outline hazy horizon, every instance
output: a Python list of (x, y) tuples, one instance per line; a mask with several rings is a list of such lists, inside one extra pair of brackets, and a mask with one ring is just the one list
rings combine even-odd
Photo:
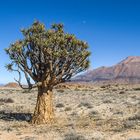
[(14, 81), (14, 73), (10, 73), (4, 68), (5, 64), (9, 62), (8, 57), (3, 49), (9, 47), (10, 43), (11, 43), (22, 37), (20, 30), (22, 28), (28, 28), (36, 19), (44, 23), (48, 29), (52, 23), (63, 23), (65, 26), (65, 31), (76, 35), (80, 39), (88, 42), (90, 48), (89, 48), (92, 54), (90, 58), (91, 64), (91, 68), (96, 68), (102, 66), (111, 66), (121, 61), (129, 56), (140, 56), (140, 48), (139, 50), (140, 42), (140, 1), (136, 0), (113, 0), (115, 1), (107, 0), (74, 0), (69, 1), (59, 0), (60, 1), (52, 0), (43, 0), (37, 1), (29, 0), (31, 1), (23, 0), (11, 0), (13, 1), (7, 0), (0, 2), (0, 19), (1, 17), (0, 28), (1, 33), (0, 36), (0, 56), (2, 61), (0, 61), (0, 83), (5, 83), (9, 82)]

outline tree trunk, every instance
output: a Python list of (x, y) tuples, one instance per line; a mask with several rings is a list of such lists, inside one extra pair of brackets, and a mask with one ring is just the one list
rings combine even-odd
[(53, 122), (54, 118), (53, 102), (52, 101), (52, 90), (45, 88), (39, 87), (38, 90), (38, 94), (37, 101), (35, 109), (31, 122), (33, 124), (44, 124)]

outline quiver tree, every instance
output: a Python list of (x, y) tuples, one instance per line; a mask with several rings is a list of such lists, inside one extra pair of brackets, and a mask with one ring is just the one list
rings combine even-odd
[[(27, 29), (24, 29), (21, 31), (24, 37), (23, 39), (19, 40), (14, 43), (10, 45), (11, 46), (5, 50), (11, 59), (11, 63), (6, 66), (8, 70), (18, 72), (19, 76), (18, 80), (16, 79), (21, 88), (31, 89), (37, 86), (38, 90), (37, 102), (34, 113), (31, 122), (34, 124), (38, 124), (51, 122), (54, 118), (54, 115), (52, 99), (52, 90), (54, 86), (58, 84), (69, 80), (74, 75), (87, 69), (89, 65), (89, 61), (88, 58), (90, 54), (88, 47), (87, 43), (77, 39), (74, 35), (70, 34), (64, 32), (63, 25), (61, 24), (53, 24), (50, 29), (46, 29), (44, 25), (38, 21), (33, 23), (31, 27)], [(21, 77), (24, 75), (27, 81), (28, 87), (21, 85)], [(34, 83), (31, 82), (34, 81)]]

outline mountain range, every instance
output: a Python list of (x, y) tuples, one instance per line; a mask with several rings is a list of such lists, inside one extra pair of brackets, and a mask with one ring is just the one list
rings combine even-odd
[(131, 84), (136, 83), (140, 83), (140, 56), (130, 56), (115, 65), (110, 67), (107, 67), (103, 66), (96, 69), (90, 70), (89, 70), (83, 74), (79, 75), (73, 79), (75, 80), (73, 81), (83, 82), (87, 82), (102, 83), (109, 83), (107, 82), (112, 83), (110, 82), (117, 83), (129, 83)]

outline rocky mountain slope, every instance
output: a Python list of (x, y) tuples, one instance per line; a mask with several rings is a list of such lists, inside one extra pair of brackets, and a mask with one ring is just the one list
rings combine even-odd
[(128, 57), (122, 61), (115, 65), (110, 67), (103, 67), (105, 66), (92, 70), (91, 70), (87, 72), (82, 75), (77, 76), (74, 80), (77, 81), (95, 82), (106, 82), (123, 83), (140, 83), (140, 56), (130, 56)]

